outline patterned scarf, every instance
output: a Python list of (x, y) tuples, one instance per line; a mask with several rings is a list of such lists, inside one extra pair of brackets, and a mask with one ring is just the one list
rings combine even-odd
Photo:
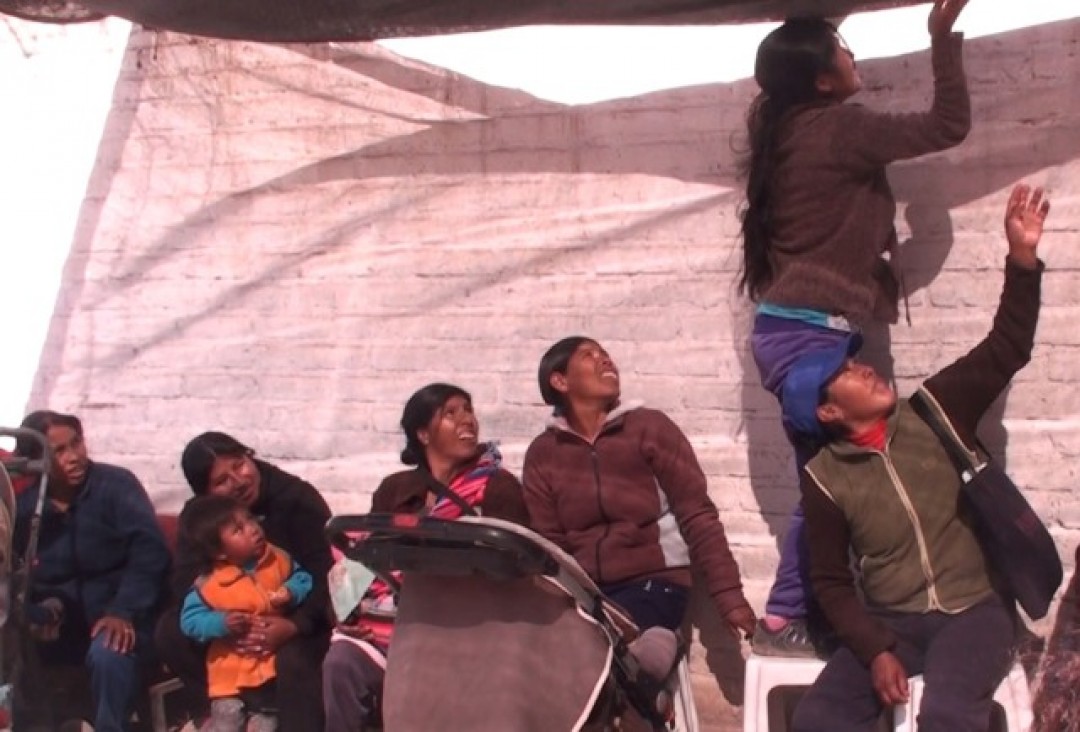
[[(481, 513), (479, 507), (483, 500), (489, 478), (499, 469), (501, 462), (501, 455), (494, 443), (484, 443), (479, 457), (472, 466), (452, 479), (447, 489), (462, 499), (464, 503), (474, 508), (477, 514)], [(436, 500), (429, 513), (431, 517), (449, 520), (460, 518), (463, 514), (463, 509), (458, 503), (444, 494)]]

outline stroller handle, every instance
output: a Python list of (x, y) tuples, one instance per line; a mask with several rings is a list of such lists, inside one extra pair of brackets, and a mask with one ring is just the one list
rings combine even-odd
[(325, 529), (329, 542), (350, 559), (361, 562), (376, 572), (399, 571), (416, 571), (447, 575), (482, 574), (505, 579), (537, 575), (555, 575), (558, 571), (558, 563), (548, 552), (527, 538), (498, 527), (408, 514), (373, 513), (364, 515), (344, 515), (331, 518)]
[(51, 449), (47, 438), (40, 432), (26, 428), (10, 428), (0, 427), (0, 437), (6, 436), (24, 440), (28, 439), (37, 443), (41, 448), (41, 456), (35, 459), (19, 456), (12, 456), (4, 460), (4, 466), (11, 472), (42, 474), (47, 474), (51, 465)]

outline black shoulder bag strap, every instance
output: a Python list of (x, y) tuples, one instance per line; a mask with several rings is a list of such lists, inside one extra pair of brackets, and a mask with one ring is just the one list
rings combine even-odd
[(975, 463), (956, 435), (931, 406), (929, 400), (932, 396), (919, 391), (911, 398), (910, 403), (916, 412), (935, 433), (960, 472), (963, 483), (960, 494), (965, 496), (973, 514), (975, 532), (989, 561), (1007, 587), (1007, 594), (1017, 601), (1032, 619), (1039, 619), (1045, 616), (1063, 577), (1061, 562), (1053, 538), (1019, 489), (997, 464), (991, 461), (981, 465)]
[(932, 430), (937, 436), (959, 472), (962, 476), (965, 472), (975, 473), (979, 466), (972, 458), (971, 454), (955, 434), (950, 425), (946, 424), (936, 410), (928, 403), (927, 398), (920, 389), (908, 400), (916, 413)]
[(459, 495), (434, 477), (425, 467), (418, 468), (421, 472), (429, 489), (439, 498), (445, 498), (453, 503), (461, 510), (463, 515), (476, 517), (480, 515), (479, 512)]

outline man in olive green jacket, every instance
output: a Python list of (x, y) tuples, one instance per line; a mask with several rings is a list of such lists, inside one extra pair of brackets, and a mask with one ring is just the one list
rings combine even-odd
[[(783, 392), (783, 418), (794, 432), (823, 442), (824, 446), (806, 466), (801, 477), (813, 590), (842, 643), (796, 711), (793, 727), (797, 732), (874, 729), (883, 708), (908, 701), (908, 675), (923, 674), (926, 685), (918, 720), (920, 732), (983, 732), (988, 728), (992, 693), (1009, 668), (1015, 636), (1015, 611), (992, 588), (989, 567), (959, 499), (961, 478), (935, 433), (873, 369), (850, 358), (861, 342), (855, 335), (845, 347), (806, 355), (793, 366)], [(921, 393), (970, 449), (974, 449), (976, 425), (987, 409), (1030, 358), (1039, 311), (1042, 264), (1035, 254), (1049, 206), (1040, 191), (1017, 185), (1006, 208), (1005, 227), (1009, 244), (1004, 288), (991, 332), (975, 349), (922, 384)], [(851, 552), (859, 564), (862, 595), (860, 599), (850, 561)]]

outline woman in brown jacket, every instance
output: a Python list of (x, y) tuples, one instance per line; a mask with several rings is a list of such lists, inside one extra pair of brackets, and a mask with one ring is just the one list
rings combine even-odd
[(701, 570), (716, 608), (734, 633), (752, 634), (755, 617), (742, 592), (738, 566), (731, 553), (716, 508), (709, 497), (706, 479), (685, 435), (664, 413), (645, 407), (621, 404), (619, 374), (612, 359), (595, 340), (577, 336), (558, 341), (541, 359), (538, 382), (544, 401), (556, 409), (549, 427), (531, 443), (525, 457), (523, 479), (532, 528), (569, 552), (606, 595), (626, 609), (640, 628), (661, 627), (676, 630), (683, 622), (691, 583), (691, 564)]

